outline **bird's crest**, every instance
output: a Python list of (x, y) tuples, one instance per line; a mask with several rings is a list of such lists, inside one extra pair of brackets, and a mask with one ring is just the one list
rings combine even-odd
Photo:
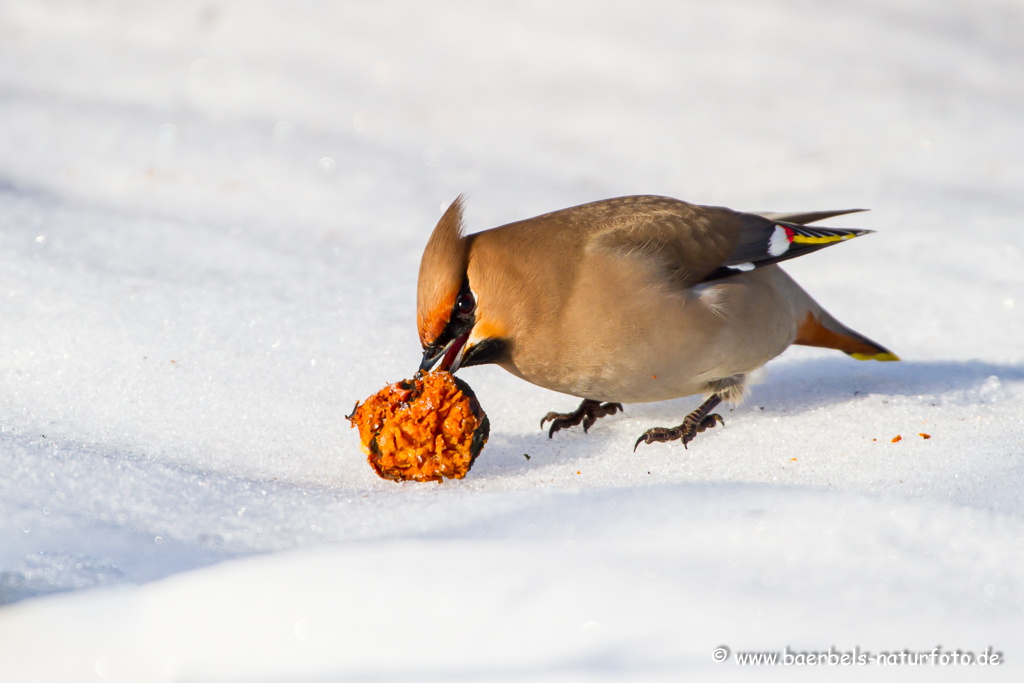
[(463, 234), (462, 216), (463, 198), (461, 194), (448, 208), (435, 227), (422, 256), (418, 277), (417, 322), (421, 344), (425, 346), (433, 342), (445, 328), (466, 275), (469, 247), (468, 241)]

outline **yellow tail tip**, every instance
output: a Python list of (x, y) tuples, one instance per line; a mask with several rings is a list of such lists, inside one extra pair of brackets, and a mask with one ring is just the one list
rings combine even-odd
[(900, 361), (901, 359), (893, 353), (889, 352), (882, 352), (880, 353), (871, 355), (863, 353), (853, 353), (849, 354), (853, 359), (864, 361), (870, 360), (881, 361)]

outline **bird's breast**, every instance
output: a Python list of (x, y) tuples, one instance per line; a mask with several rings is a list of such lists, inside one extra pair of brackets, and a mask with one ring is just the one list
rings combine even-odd
[(508, 363), (510, 371), (537, 385), (581, 397), (607, 401), (640, 402), (663, 400), (701, 392), (718, 365), (711, 342), (723, 324), (697, 293), (673, 289), (641, 266), (591, 259), (581, 270), (571, 290), (564, 293), (559, 305), (521, 330), (514, 342)]

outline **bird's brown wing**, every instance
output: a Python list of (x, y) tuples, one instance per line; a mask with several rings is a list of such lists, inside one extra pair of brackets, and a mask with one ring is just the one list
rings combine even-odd
[(684, 288), (729, 276), (800, 256), (872, 231), (826, 228), (809, 228), (799, 223), (820, 219), (844, 212), (823, 212), (787, 215), (796, 221), (773, 220), (759, 215), (738, 212), (723, 208), (694, 205), (663, 197), (628, 197), (595, 204), (601, 219), (593, 234), (593, 245), (628, 257), (641, 258), (660, 267), (673, 286)]

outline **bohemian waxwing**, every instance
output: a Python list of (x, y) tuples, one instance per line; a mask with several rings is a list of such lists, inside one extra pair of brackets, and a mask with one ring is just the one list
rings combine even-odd
[(809, 223), (854, 211), (756, 215), (655, 196), (632, 196), (589, 203), (465, 236), (462, 228), (462, 196), (453, 202), (436, 225), (423, 254), (418, 277), (417, 324), (424, 353), (420, 371), (429, 371), (440, 360), (439, 369), (455, 372), (459, 367), (494, 363), (531, 383), (585, 399), (574, 413), (548, 413), (540, 422), (552, 421), (549, 433), (582, 423), (585, 432), (597, 418), (621, 410), (621, 403), (660, 401), (700, 393), (707, 399), (677, 427), (648, 429), (634, 444), (681, 439), (684, 445), (722, 418), (710, 412), (722, 401), (740, 402), (750, 373), (794, 344), (838, 349), (859, 360), (899, 360), (887, 349), (841, 324), (812, 299), (777, 263), (872, 231), (805, 227)]

